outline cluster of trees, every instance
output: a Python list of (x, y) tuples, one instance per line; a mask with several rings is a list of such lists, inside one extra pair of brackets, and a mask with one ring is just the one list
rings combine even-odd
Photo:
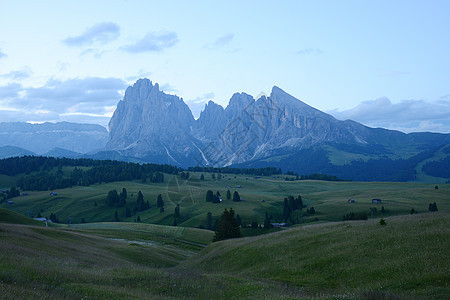
[[(129, 205), (126, 206), (127, 193), (126, 189), (124, 187), (122, 191), (119, 195), (116, 190), (109, 191), (107, 200), (105, 201), (106, 205), (110, 206), (121, 207), (125, 206), (125, 212), (123, 216), (126, 218), (132, 217), (132, 211)], [(152, 208), (148, 200), (145, 202), (143, 193), (140, 190), (137, 195), (136, 204), (134, 207), (135, 222), (141, 222), (140, 216), (136, 213)], [(157, 202), (156, 206), (160, 209), (160, 212), (164, 212), (164, 202), (160, 193), (157, 198)], [(119, 223), (120, 219), (119, 212), (116, 210), (114, 214), (114, 221)], [(178, 210), (176, 207), (176, 213), (178, 219), (180, 210), (178, 206)]]
[(128, 196), (127, 197), (127, 192), (126, 188), (123, 188), (121, 193), (119, 195), (116, 189), (112, 190), (109, 191), (105, 202), (107, 206), (114, 207), (122, 207), (126, 205), (126, 200)]
[(208, 190), (206, 193), (206, 202), (219, 203), (222, 201), (221, 195), (219, 191), (218, 191), (214, 194), (212, 190)]
[(332, 181), (346, 181), (333, 175), (321, 174), (313, 173), (315, 174), (305, 175), (300, 175), (297, 173), (292, 172), (294, 171), (289, 171), (285, 174), (289, 175), (294, 176), (296, 177), (285, 177), (286, 182), (287, 181), (302, 180), (313, 180)]
[[(222, 198), (220, 192), (218, 191), (214, 194), (215, 193), (211, 190), (208, 190), (206, 193), (206, 202), (219, 203), (223, 202), (222, 201)], [(232, 200), (235, 202), (237, 202), (241, 201), (241, 198), (238, 192), (236, 191), (234, 191)], [(231, 200), (231, 194), (230, 190), (227, 190), (226, 196), (227, 200)]]
[(55, 213), (51, 213), (49, 218), (48, 219), (55, 223), (59, 223), (59, 220)]
[(231, 207), (230, 210), (225, 209), (217, 223), (215, 230), (215, 234), (213, 238), (213, 242), (227, 239), (234, 238), (242, 237), (237, 219), (236, 219), (234, 210)]
[(212, 173), (233, 174), (255, 175), (258, 176), (270, 176), (280, 174), (282, 174), (282, 170), (279, 168), (270, 167), (256, 168), (231, 168), (227, 167), (223, 168), (207, 167), (202, 167), (199, 166), (195, 167), (189, 167), (187, 171), (196, 172)]
[(181, 171), (183, 172), (179, 173), (179, 174), (182, 179), (186, 179), (186, 180), (190, 178), (190, 173), (188, 172)]
[(436, 203), (436, 202), (432, 203), (429, 203), (429, 211), (434, 212), (434, 211), (438, 211), (438, 209)]
[(139, 191), (137, 196), (136, 205), (136, 211), (143, 211), (149, 209), (150, 207), (149, 201), (144, 201), (144, 197), (141, 191)]
[(4, 193), (2, 195), (2, 199), (3, 201), (20, 195), (20, 190), (13, 186), (14, 187), (12, 187)]
[(362, 212), (356, 213), (350, 212), (343, 216), (343, 220), (367, 220), (368, 218), (367, 214), (366, 212)]
[(305, 207), (303, 203), (302, 197), (299, 195), (296, 197), (290, 195), (286, 198), (284, 198), (283, 214), (283, 218), (285, 222), (286, 222), (291, 219), (291, 214), (292, 212), (297, 210), (301, 210)]
[[(87, 186), (96, 183), (118, 181), (125, 181), (141, 179), (149, 180), (156, 183), (165, 181), (163, 173), (177, 174), (183, 169), (168, 165), (146, 164), (140, 164), (127, 162), (107, 160), (77, 159), (45, 157), (27, 156), (21, 157), (5, 158), (0, 160), (0, 174), (4, 174), (10, 176), (14, 176), (20, 174), (26, 174), (18, 180), (17, 185), (21, 190), (49, 190), (65, 188), (77, 185)], [(70, 174), (64, 174), (62, 168), (66, 166), (71, 167), (75, 167)]]

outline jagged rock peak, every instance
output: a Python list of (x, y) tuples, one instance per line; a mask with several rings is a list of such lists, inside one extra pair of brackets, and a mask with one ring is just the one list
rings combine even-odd
[(131, 101), (141, 99), (148, 99), (150, 94), (153, 89), (155, 89), (157, 93), (159, 90), (159, 86), (156, 82), (154, 86), (153, 87), (152, 81), (148, 79), (144, 78), (145, 79), (140, 79), (136, 81), (133, 85), (134, 86), (130, 86), (126, 89), (123, 101)]

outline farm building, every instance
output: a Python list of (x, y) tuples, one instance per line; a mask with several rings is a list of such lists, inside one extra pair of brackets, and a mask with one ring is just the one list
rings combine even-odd
[(382, 200), (380, 199), (374, 198), (376, 199), (372, 199), (372, 203), (376, 203), (381, 204), (382, 202)]
[(349, 199), (348, 200), (349, 203), (354, 203), (355, 201), (355, 199), (351, 199), (353, 198)]

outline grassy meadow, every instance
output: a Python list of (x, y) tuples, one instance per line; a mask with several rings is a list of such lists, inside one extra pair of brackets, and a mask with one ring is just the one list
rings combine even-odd
[[(392, 299), (447, 299), (449, 294), (450, 240), (450, 218), (448, 213), (437, 212), (385, 218), (387, 224), (381, 227), (376, 220), (340, 222), (306, 225), (264, 235), (210, 243), (211, 232), (206, 230), (157, 225), (128, 223), (97, 223), (68, 226), (50, 227), (0, 223), (0, 287), (3, 299), (27, 298), (32, 299), (174, 299)], [(13, 213), (1, 209), (2, 216)], [(20, 221), (17, 214), (8, 218)]]
[[(305, 209), (292, 214), (295, 223), (340, 221), (347, 212), (365, 212), (371, 217), (378, 218), (386, 216), (409, 214), (413, 207), (418, 213), (427, 211), (429, 203), (436, 202), (440, 211), (450, 211), (450, 184), (439, 184), (436, 190), (434, 184), (378, 182), (337, 182), (306, 180), (302, 181), (286, 181), (285, 176), (257, 178), (250, 176), (224, 174), (221, 179), (212, 179), (211, 174), (205, 173), (205, 180), (200, 180), (201, 173), (192, 173), (188, 180), (177, 176), (165, 174), (165, 183), (143, 183), (139, 181), (115, 182), (92, 185), (88, 187), (80, 186), (59, 190), (57, 196), (51, 196), (50, 191), (38, 192), (29, 191), (26, 196), (22, 196), (11, 199), (16, 203), (8, 206), (3, 202), (0, 207), (7, 208), (27, 216), (34, 217), (39, 213), (47, 217), (54, 212), (62, 223), (68, 224), (70, 217), (73, 224), (83, 222), (114, 222), (114, 215), (117, 210), (120, 221), (133, 222), (138, 214), (142, 223), (172, 225), (175, 206), (180, 204), (180, 216), (177, 221), (178, 225), (184, 227), (207, 227), (207, 213), (211, 212), (214, 220), (218, 219), (224, 208), (232, 207), (241, 218), (243, 223), (250, 224), (254, 222), (263, 224), (266, 211), (272, 216), (272, 222), (283, 222), (283, 199), (289, 195), (301, 195), (304, 203), (309, 207), (314, 206), (316, 213), (310, 216)], [(128, 195), (126, 207), (110, 207), (105, 204), (108, 191), (115, 189), (119, 192), (126, 187)], [(134, 213), (138, 191), (142, 191), (144, 198), (153, 207), (145, 211)], [(219, 191), (224, 201), (218, 205), (206, 201), (206, 190)], [(226, 199), (227, 189), (231, 192), (238, 191), (243, 201), (235, 202)], [(165, 211), (161, 212), (156, 206), (157, 194), (161, 194), (165, 205)], [(382, 204), (371, 204), (373, 198), (382, 198)], [(124, 217), (127, 206), (133, 215), (128, 218)], [(355, 199), (355, 203), (347, 203), (350, 198)], [(377, 208), (376, 212), (372, 215), (371, 208)], [(382, 206), (386, 212), (381, 213)], [(0, 186), (4, 186), (0, 181)]]
[[(58, 195), (52, 196), (49, 191), (21, 191), (27, 194), (13, 198), (14, 204), (0, 203), (0, 282), (1, 298), (88, 299), (311, 299), (448, 299), (450, 294), (449, 282), (450, 258), (450, 185), (409, 183), (369, 182), (286, 181), (284, 176), (258, 177), (226, 174), (220, 179), (204, 172), (205, 180), (200, 180), (201, 173), (192, 173), (189, 179), (165, 174), (165, 183), (134, 181), (105, 183), (57, 190)], [(289, 195), (301, 195), (306, 208), (291, 213), (296, 224), (283, 229), (242, 228), (244, 238), (212, 243), (213, 231), (199, 228), (207, 226), (207, 213), (211, 212), (215, 221), (226, 208), (232, 207), (245, 223), (263, 223), (266, 211), (273, 217), (273, 222), (283, 222), (283, 199)], [(108, 207), (105, 203), (108, 191), (115, 189), (119, 192), (126, 187), (128, 196), (126, 207)], [(153, 207), (133, 215), (139, 190)], [(341, 221), (347, 212), (366, 212), (370, 218), (366, 221)], [(46, 227), (43, 222), (32, 220), (39, 213), (45, 217), (55, 212), (60, 221)], [(206, 201), (206, 190), (219, 191), (224, 202), (217, 204)], [(226, 190), (239, 191), (242, 201), (237, 203), (226, 199)], [(4, 189), (18, 178), (1, 176), (0, 187)], [(162, 213), (156, 206), (157, 194), (162, 194), (166, 210)], [(178, 203), (181, 207), (177, 226), (173, 226), (174, 209)], [(428, 212), (428, 204), (436, 202), (439, 212)], [(132, 217), (124, 218), (127, 206), (132, 212)], [(316, 214), (307, 214), (307, 208), (315, 207)], [(372, 198), (381, 198), (382, 204), (371, 203)], [(113, 222), (115, 210), (121, 222)], [(386, 225), (379, 225), (380, 218), (386, 219)], [(142, 222), (134, 222), (137, 214)], [(419, 213), (410, 214), (412, 208)]]

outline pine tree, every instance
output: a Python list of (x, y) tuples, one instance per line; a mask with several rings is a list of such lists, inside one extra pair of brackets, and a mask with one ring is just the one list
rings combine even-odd
[(143, 195), (141, 191), (138, 192), (137, 201), (137, 207), (139, 211), (141, 211), (145, 210), (145, 204)]
[(202, 175), (201, 173), (200, 180), (205, 180), (203, 173)]
[(230, 190), (227, 190), (226, 196), (227, 200), (231, 200), (231, 194)]
[(241, 218), (239, 214), (236, 215), (236, 219), (237, 221), (239, 226), (243, 225), (242, 224)]
[(233, 194), (233, 200), (234, 202), (238, 202), (242, 200), (241, 199), (239, 194), (236, 190)]
[(212, 229), (212, 214), (213, 213), (209, 212), (207, 214), (207, 229), (210, 230)]
[(232, 208), (231, 207), (229, 211), (225, 209), (220, 218), (217, 224), (213, 241), (218, 241), (226, 239), (233, 238), (241, 237), (240, 229), (236, 219), (234, 216), (234, 212)]
[(206, 202), (213, 202), (214, 198), (214, 195), (212, 190), (208, 190), (206, 194)]
[(160, 207), (158, 208), (164, 207), (164, 202), (162, 198), (162, 196), (160, 193), (157, 198), (157, 207)]
[(289, 205), (288, 200), (287, 198), (284, 198), (283, 215), (284, 222), (287, 222), (288, 218), (289, 220), (291, 210), (290, 209)]
[(304, 208), (303, 201), (301, 195), (298, 195), (297, 199), (296, 197), (296, 202), (299, 209), (302, 210), (303, 206)]
[(118, 216), (118, 213), (116, 209), (114, 216), (115, 222), (119, 222), (120, 220)]
[(126, 204), (126, 200), (128, 196), (127, 197), (127, 192), (126, 188), (123, 188), (121, 193), (120, 194), (120, 206), (124, 206)]
[(174, 217), (175, 219), (179, 218), (180, 214), (180, 206), (178, 203), (174, 210)]
[(272, 226), (269, 216), (267, 212), (268, 211), (266, 211), (264, 223), (264, 228), (267, 229), (271, 228)]

